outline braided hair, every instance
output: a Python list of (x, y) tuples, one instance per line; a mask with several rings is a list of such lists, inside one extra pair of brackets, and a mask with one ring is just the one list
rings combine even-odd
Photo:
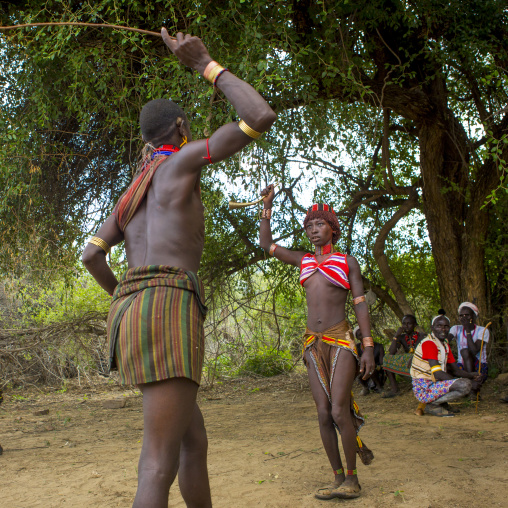
[(309, 220), (320, 219), (325, 220), (329, 224), (332, 229), (333, 233), (332, 240), (332, 244), (336, 244), (340, 236), (340, 226), (336, 215), (333, 209), (330, 205), (321, 203), (322, 204), (314, 204), (308, 209), (307, 214), (304, 220), (304, 228), (306, 228)]

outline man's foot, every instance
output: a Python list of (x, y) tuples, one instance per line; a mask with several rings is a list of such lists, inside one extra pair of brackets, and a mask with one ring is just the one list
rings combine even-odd
[(363, 396), (369, 395), (370, 391), (368, 387), (363, 387), (361, 394)]
[(442, 407), (447, 410), (447, 411), (455, 414), (460, 413), (460, 409), (458, 408), (453, 407), (451, 404), (445, 402), (445, 403), (442, 404)]
[(417, 408), (414, 413), (415, 415), (419, 416), (423, 416), (424, 414), (425, 409), (426, 405), (427, 404), (423, 403), (420, 402)]
[(454, 415), (453, 413), (449, 412), (441, 406), (439, 405), (431, 404), (427, 404), (424, 411), (425, 414), (429, 414), (433, 416), (444, 417), (453, 417)]
[(345, 479), (344, 473), (340, 475), (337, 475), (334, 483), (330, 485), (318, 489), (315, 493), (315, 498), (323, 500), (328, 500), (336, 498), (336, 493), (337, 489), (341, 486)]
[(395, 391), (389, 390), (391, 391), (385, 392), (382, 396), (382, 398), (393, 398), (399, 395), (400, 393), (399, 391)]
[(383, 389), (380, 387), (375, 386), (377, 387), (373, 388), (373, 390), (374, 392), (379, 394), (383, 393)]

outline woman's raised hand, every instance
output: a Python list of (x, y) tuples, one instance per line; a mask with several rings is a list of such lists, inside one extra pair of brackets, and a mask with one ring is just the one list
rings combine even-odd
[(260, 195), (265, 197), (264, 198), (264, 203), (272, 203), (275, 195), (275, 188), (274, 184), (271, 184), (261, 191)]

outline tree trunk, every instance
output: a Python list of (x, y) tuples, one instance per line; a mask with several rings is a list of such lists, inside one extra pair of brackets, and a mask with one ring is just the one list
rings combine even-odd
[[(479, 308), (481, 316), (488, 316), (488, 301), (484, 262), (485, 252), (485, 242), (489, 219), (487, 207), (482, 208), (489, 193), (497, 184), (499, 175), (492, 162), (488, 162), (473, 171), (469, 166), (469, 145), (463, 127), (447, 108), (443, 93), (435, 94), (432, 98), (438, 112), (421, 125), (419, 133), (421, 170), (423, 179), (423, 202), (436, 270), (442, 305), (450, 317), (455, 317), (459, 304), (463, 301), (473, 301)], [(440, 87), (437, 82), (433, 87)]]

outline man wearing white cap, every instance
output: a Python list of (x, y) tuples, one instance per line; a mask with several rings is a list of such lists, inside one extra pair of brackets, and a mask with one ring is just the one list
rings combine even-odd
[(478, 316), (478, 310), (477, 306), (469, 302), (462, 302), (458, 309), (459, 320), (460, 324), (454, 326), (450, 329), (450, 333), (457, 342), (458, 358), (457, 365), (467, 372), (476, 373), (480, 372), (481, 378), (481, 382), (473, 382), (473, 386), (471, 392), (471, 398), (475, 400), (482, 384), (486, 380), (488, 371), (487, 360), (487, 344), (490, 337), (489, 330), (476, 324), (476, 320)]
[(454, 411), (450, 411), (448, 403), (469, 394), (473, 383), (478, 382), (479, 375), (462, 370), (458, 367), (447, 340), (449, 335), (450, 327), (449, 319), (444, 315), (438, 315), (432, 321), (430, 334), (417, 345), (413, 358), (410, 373), (412, 378), (413, 392), (417, 400), (421, 403), (426, 404), (425, 413), (437, 416), (454, 416)]

